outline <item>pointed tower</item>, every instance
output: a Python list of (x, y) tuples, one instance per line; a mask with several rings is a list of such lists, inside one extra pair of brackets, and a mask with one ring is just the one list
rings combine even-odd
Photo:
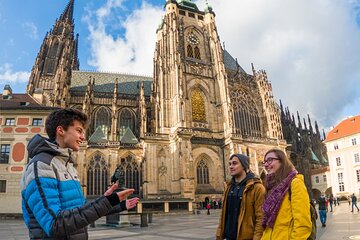
[[(159, 173), (158, 179), (164, 179), (164, 184), (158, 185), (155, 176), (145, 175), (147, 184), (144, 188), (147, 196), (170, 192), (179, 192), (178, 197), (194, 199), (196, 184), (196, 167), (194, 166), (201, 156), (192, 148), (195, 142), (204, 142), (204, 136), (212, 142), (216, 137), (220, 142), (230, 138), (232, 127), (232, 111), (230, 105), (228, 85), (224, 61), (223, 51), (215, 23), (215, 15), (211, 7), (207, 6), (204, 11), (200, 11), (195, 3), (189, 0), (167, 0), (165, 4), (165, 14), (157, 31), (157, 37), (154, 58), (154, 75), (153, 90), (151, 100), (151, 131), (154, 136), (167, 136), (171, 141), (162, 146), (153, 144), (148, 137), (146, 152), (148, 169), (171, 169), (177, 169), (172, 176), (168, 173)], [(202, 162), (212, 164), (211, 160), (220, 166), (220, 158), (210, 159)], [(221, 185), (213, 180), (213, 187), (221, 189)], [(223, 179), (222, 173), (219, 171), (217, 179)], [(172, 156), (164, 159), (162, 155)]]
[[(153, 128), (153, 132), (171, 134), (179, 128), (203, 127), (218, 131), (230, 131), (229, 103), (228, 92), (222, 48), (215, 25), (215, 15), (209, 5), (204, 12), (198, 10), (197, 5), (189, 0), (168, 0), (165, 5), (166, 13), (157, 31), (157, 40), (154, 59), (154, 86), (153, 97), (155, 101), (153, 105), (154, 111), (153, 118), (157, 124)], [(219, 112), (223, 113), (224, 119), (218, 120), (213, 117)]]
[(36, 58), (35, 63), (32, 69), (27, 88), (27, 93), (39, 99), (44, 104), (48, 106), (66, 106), (66, 102), (70, 84), (71, 76), (71, 70), (79, 70), (79, 62), (77, 54), (78, 39), (78, 35), (74, 39), (74, 23), (73, 18), (74, 0), (70, 0), (60, 17), (55, 23), (52, 30), (46, 34), (39, 52)]

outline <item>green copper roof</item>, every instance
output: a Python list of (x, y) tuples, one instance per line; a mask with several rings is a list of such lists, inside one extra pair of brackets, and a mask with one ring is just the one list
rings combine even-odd
[(181, 6), (194, 10), (198, 11), (198, 9), (197, 5), (190, 0), (178, 0), (178, 4)]
[(311, 148), (311, 158), (313, 161), (320, 162), (320, 161)]
[(206, 2), (205, 11), (204, 9), (205, 13), (212, 12), (213, 10), (212, 6), (208, 4), (207, 0)]
[(137, 144), (138, 142), (138, 141), (136, 137), (133, 133), (129, 127), (125, 130), (125, 132), (120, 141), (122, 143), (133, 144)]
[(107, 142), (108, 141), (100, 126), (98, 127), (97, 127), (95, 131), (91, 136), (88, 141), (88, 142), (95, 143)]
[(321, 158), (324, 163), (328, 163), (328, 161), (321, 153)]

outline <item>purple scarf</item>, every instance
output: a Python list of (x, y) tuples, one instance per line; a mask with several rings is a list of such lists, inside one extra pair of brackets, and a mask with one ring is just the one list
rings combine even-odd
[(262, 225), (265, 229), (265, 227), (273, 227), (275, 221), (278, 214), (279, 209), (285, 195), (289, 190), (292, 179), (299, 173), (295, 170), (291, 170), (285, 179), (275, 186), (276, 182), (275, 181), (275, 174), (271, 174), (267, 175), (266, 182), (266, 187), (269, 193), (264, 202), (262, 208), (264, 215)]

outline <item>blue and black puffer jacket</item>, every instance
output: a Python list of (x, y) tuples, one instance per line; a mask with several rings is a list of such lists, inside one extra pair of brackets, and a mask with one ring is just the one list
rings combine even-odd
[[(73, 166), (70, 149), (60, 147), (39, 135), (35, 135), (30, 141), (27, 148), (31, 159), (24, 172), (21, 181), (22, 209), (25, 222), (29, 230), (29, 235), (30, 239), (88, 239), (87, 227), (90, 223), (107, 214), (114, 206), (120, 202), (115, 193), (107, 197), (103, 196), (91, 202), (85, 203), (85, 199), (81, 187), (78, 175), (76, 170)], [(126, 209), (124, 200), (120, 205), (122, 209)]]

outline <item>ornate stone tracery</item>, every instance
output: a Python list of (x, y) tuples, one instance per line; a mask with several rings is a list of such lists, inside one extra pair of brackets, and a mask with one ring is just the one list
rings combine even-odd
[(89, 196), (95, 196), (102, 195), (106, 190), (109, 183), (109, 180), (108, 167), (106, 163), (105, 156), (101, 153), (100, 152), (96, 152), (89, 162), (89, 164), (87, 172), (87, 192)]
[(191, 97), (192, 115), (192, 117), (193, 121), (198, 122), (206, 122), (205, 102), (200, 90), (197, 89), (192, 92)]
[(197, 184), (209, 184), (209, 169), (205, 161), (205, 160), (201, 159), (197, 165)]
[(238, 88), (231, 92), (231, 99), (233, 110), (234, 126), (235, 124), (236, 133), (240, 133), (245, 136), (249, 136), (260, 137), (262, 136), (261, 129), (261, 124), (258, 111), (256, 105), (255, 101), (242, 89)]

